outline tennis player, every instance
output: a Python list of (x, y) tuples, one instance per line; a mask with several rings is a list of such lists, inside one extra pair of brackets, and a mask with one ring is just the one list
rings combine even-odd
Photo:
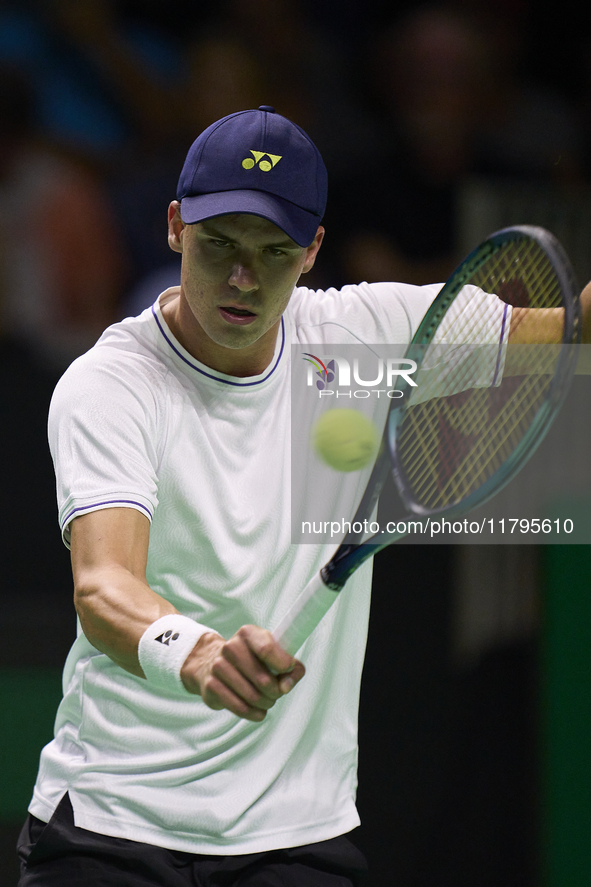
[[(181, 286), (164, 292), (153, 307), (108, 329), (96, 345), (70, 367), (57, 386), (50, 411), (49, 436), (56, 471), (60, 524), (65, 544), (71, 549), (79, 632), (66, 663), (54, 740), (44, 749), (28, 817), (19, 840), (21, 887), (190, 885), (344, 887), (362, 883), (366, 860), (345, 835), (360, 823), (355, 806), (358, 696), (367, 633), (371, 564), (364, 565), (294, 659), (276, 644), (270, 632), (335, 546), (291, 544), (290, 416), (290, 345), (409, 342), (440, 285), (417, 287), (385, 282), (314, 293), (297, 283), (313, 266), (322, 241), (328, 176), (320, 155), (306, 133), (268, 106), (227, 116), (202, 132), (189, 151), (169, 214), (169, 245), (183, 256)], [(352, 515), (368, 477), (359, 471), (343, 479), (330, 506), (340, 514)], [(491, 344), (507, 342), (509, 326), (502, 303), (487, 335)]]

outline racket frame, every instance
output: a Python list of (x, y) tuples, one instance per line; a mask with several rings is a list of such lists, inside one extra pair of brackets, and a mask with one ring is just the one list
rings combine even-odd
[[(496, 232), (469, 254), (442, 288), (418, 328), (406, 355), (414, 360), (419, 368), (429, 345), (445, 315), (457, 295), (481, 266), (507, 243), (525, 239), (536, 242), (543, 250), (553, 269), (563, 294), (571, 293), (571, 298), (563, 298), (564, 317), (562, 345), (560, 353), (547, 394), (526, 434), (511, 454), (487, 481), (456, 505), (430, 509), (415, 501), (409, 491), (409, 485), (397, 454), (397, 433), (407, 410), (404, 400), (392, 406), (387, 419), (387, 437), (393, 474), (399, 494), (410, 515), (423, 518), (445, 514), (451, 518), (463, 515), (488, 501), (510, 482), (540, 445), (560, 408), (571, 382), (577, 357), (575, 349), (568, 346), (580, 343), (582, 323), (581, 309), (575, 277), (569, 260), (562, 246), (550, 232), (537, 226), (513, 226)], [(399, 387), (406, 393), (409, 384), (403, 379)]]
[[(563, 294), (564, 319), (562, 346), (550, 388), (527, 433), (506, 462), (480, 487), (456, 505), (438, 509), (425, 509), (403, 492), (408, 488), (396, 453), (396, 433), (407, 408), (403, 403), (392, 401), (385, 427), (380, 451), (353, 522), (372, 515), (391, 465), (396, 484), (411, 519), (422, 521), (441, 513), (452, 518), (462, 515), (487, 501), (511, 480), (542, 441), (565, 397), (573, 375), (576, 359), (575, 349), (567, 347), (580, 342), (582, 325), (581, 310), (575, 277), (569, 260), (561, 245), (551, 233), (540, 227), (523, 225), (506, 228), (496, 232), (471, 252), (453, 273), (437, 295), (418, 328), (406, 353), (420, 368), (426, 349), (456, 296), (480, 267), (509, 241), (525, 239), (536, 241), (547, 255)], [(406, 532), (383, 532), (363, 541), (354, 535), (347, 535), (328, 563), (313, 577), (274, 631), (274, 638), (291, 654), (295, 653), (335, 600), (351, 575), (365, 561), (390, 544), (404, 537)], [(405, 379), (399, 385), (405, 393), (411, 387)]]

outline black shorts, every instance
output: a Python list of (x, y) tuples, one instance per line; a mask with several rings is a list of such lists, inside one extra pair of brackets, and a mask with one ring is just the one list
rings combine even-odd
[(66, 793), (47, 824), (29, 815), (19, 837), (18, 850), (21, 863), (21, 876), (18, 887), (239, 887), (361, 887), (367, 867), (363, 855), (348, 839), (342, 836), (331, 840), (299, 847), (237, 856), (214, 856), (175, 851), (129, 840), (101, 835), (75, 826), (70, 800)]

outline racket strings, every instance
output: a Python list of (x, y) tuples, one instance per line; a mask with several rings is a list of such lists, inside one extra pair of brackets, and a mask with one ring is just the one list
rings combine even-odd
[[(480, 267), (473, 271), (469, 279), (463, 283), (479, 287), (485, 292), (497, 295), (500, 299), (516, 308), (553, 308), (562, 306), (562, 291), (553, 266), (547, 255), (536, 241), (513, 241), (502, 246)], [(471, 315), (467, 313), (461, 318), (454, 318), (454, 334), (458, 341), (478, 341), (479, 334), (485, 331), (490, 326), (491, 318), (488, 311), (484, 310)]]
[(491, 292), (515, 307), (544, 308), (558, 307), (562, 305), (562, 291), (553, 266), (547, 255), (536, 241), (513, 241), (502, 248), (486, 263), (474, 273), (471, 282), (480, 287), (486, 292)]
[(508, 401), (490, 422), (490, 391), (474, 390), (471, 397), (458, 409), (448, 402), (451, 398), (418, 405), (409, 409), (399, 437), (399, 456), (415, 500), (425, 507), (436, 509), (446, 507), (464, 498), (488, 480), (506, 461), (523, 438), (546, 395), (550, 384), (549, 379), (526, 377), (516, 390), (512, 391)]
[[(535, 373), (505, 378), (498, 387), (474, 388), (474, 369), (478, 359), (452, 359), (444, 368), (443, 385), (454, 393), (409, 406), (397, 434), (397, 460), (405, 475), (407, 492), (415, 503), (428, 510), (442, 509), (461, 501), (485, 484), (512, 456), (526, 438), (543, 403), (547, 399), (558, 357), (556, 350), (537, 351)], [(474, 270), (464, 284), (477, 287), (485, 293), (492, 294), (515, 308), (556, 308), (563, 304), (561, 287), (553, 267), (544, 250), (534, 240), (507, 242), (486, 260), (482, 266)], [(499, 306), (495, 299), (475, 297), (451, 320), (444, 341), (456, 345), (482, 342), (498, 317)], [(420, 369), (416, 379), (419, 391), (422, 382)]]
[(476, 416), (480, 418), (480, 428), (472, 427), (470, 437), (464, 432), (447, 434), (439, 451), (439, 465), (431, 474), (415, 475), (413, 486), (416, 495), (424, 505), (433, 508), (442, 508), (460, 501), (484, 483), (505, 463), (528, 429), (537, 411), (540, 397), (543, 401), (546, 386), (533, 395), (530, 386), (523, 386), (518, 396), (511, 403), (511, 412), (523, 409), (515, 423), (506, 410), (499, 415), (499, 428), (492, 436), (488, 433), (489, 425), (485, 420), (486, 410), (479, 405), (475, 407)]

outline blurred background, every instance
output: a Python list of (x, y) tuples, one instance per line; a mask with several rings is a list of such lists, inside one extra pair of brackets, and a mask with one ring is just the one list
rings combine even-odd
[[(331, 177), (325, 243), (307, 285), (321, 288), (366, 280), (441, 281), (482, 237), (507, 224), (546, 225), (563, 241), (582, 284), (591, 278), (591, 51), (584, 6), (571, 0), (472, 0), (422, 4), (379, 0), (221, 0), (214, 5), (185, 0), (3, 0), (0, 7), (0, 460), (4, 468), (0, 484), (0, 884), (13, 887), (17, 878), (13, 848), (30, 798), (40, 749), (51, 737), (63, 661), (76, 632), (69, 561), (58, 532), (52, 469), (46, 443), (46, 413), (53, 386), (70, 361), (91, 346), (107, 324), (140, 311), (179, 279), (179, 258), (166, 247), (166, 214), (187, 148), (202, 129), (228, 112), (269, 104), (304, 127), (322, 151)], [(586, 547), (399, 546), (376, 559), (374, 601), (361, 708), (359, 806), (363, 824), (351, 837), (370, 858), (372, 887), (576, 887), (591, 884), (591, 599), (587, 589), (591, 557)]]

